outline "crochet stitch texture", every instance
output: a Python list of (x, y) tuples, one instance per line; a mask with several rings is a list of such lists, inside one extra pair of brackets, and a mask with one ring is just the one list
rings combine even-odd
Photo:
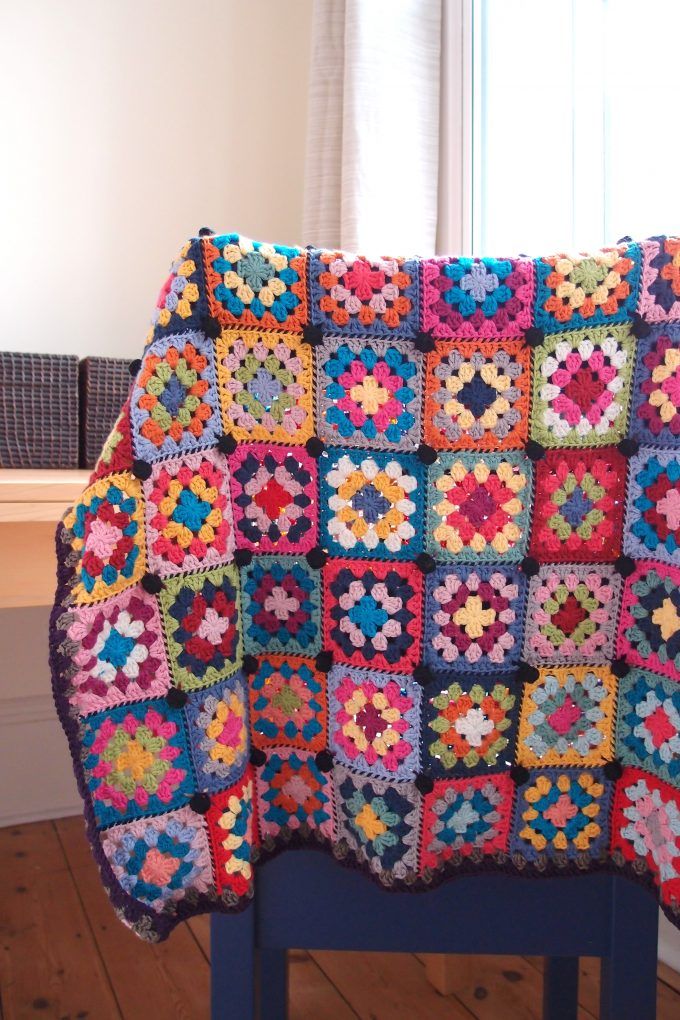
[(388, 887), (425, 890), (458, 873), (503, 870), (530, 877), (607, 869), (645, 883), (680, 928), (680, 239), (659, 236), (587, 254), (562, 253), (542, 258), (380, 258), (272, 244), (204, 232), (184, 244), (161, 291), (141, 361), (132, 365), (131, 391), (83, 494), (57, 528), (58, 588), (50, 625), (55, 702), (69, 741), (93, 850), (116, 911), (144, 939), (164, 939), (178, 922), (198, 912), (240, 910), (256, 894), (258, 866), (283, 848), (321, 847)]

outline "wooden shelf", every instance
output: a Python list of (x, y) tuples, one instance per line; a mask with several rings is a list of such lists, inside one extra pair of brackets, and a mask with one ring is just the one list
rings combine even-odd
[(56, 585), (56, 568), (54, 541), (56, 526), (66, 510), (73, 504), (87, 484), (89, 472), (85, 470), (0, 469), (0, 584), (0, 609), (36, 606), (48, 606), (52, 604)]
[(6, 524), (30, 522), (57, 522), (68, 507), (75, 501), (86, 485), (90, 474), (87, 470), (68, 470), (0, 469), (0, 524)]

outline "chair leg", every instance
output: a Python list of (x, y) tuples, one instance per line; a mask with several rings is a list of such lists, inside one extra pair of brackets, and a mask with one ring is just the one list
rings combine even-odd
[(601, 1020), (656, 1020), (657, 945), (658, 935), (658, 907), (652, 896), (644, 889), (625, 879), (618, 877), (612, 879), (613, 885), (609, 956), (602, 959), (600, 1016)]
[(211, 919), (211, 1020), (256, 1020), (255, 1005), (255, 942), (254, 909), (250, 906), (242, 912), (231, 914), (212, 914)]
[(579, 957), (546, 957), (544, 963), (543, 1008), (543, 1020), (577, 1020), (578, 1004), (578, 991)]
[(287, 951), (283, 949), (274, 949), (268, 948), (258, 950), (258, 996), (259, 1014), (262, 1020), (287, 1020), (288, 1012), (288, 966)]

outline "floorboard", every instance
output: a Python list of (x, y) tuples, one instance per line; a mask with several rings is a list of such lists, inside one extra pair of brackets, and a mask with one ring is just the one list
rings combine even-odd
[[(169, 940), (156, 946), (143, 943), (118, 921), (103, 890), (80, 817), (0, 829), (0, 941), (0, 1019), (51, 1018), (58, 1020), (150, 1020), (208, 1020), (209, 1008), (210, 920), (203, 915), (177, 928)], [(543, 962), (542, 958), (465, 956), (451, 968), (451, 995), (442, 998), (425, 978), (425, 956), (406, 954), (314, 952), (295, 950), (289, 954), (290, 1020), (540, 1020)], [(580, 966), (579, 1020), (594, 1020), (598, 1015), (600, 960), (584, 957)], [(680, 975), (660, 964), (658, 986), (658, 1020), (677, 1020), (680, 1016)]]

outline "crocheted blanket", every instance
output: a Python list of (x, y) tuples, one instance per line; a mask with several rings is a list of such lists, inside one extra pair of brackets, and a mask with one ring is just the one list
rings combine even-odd
[(164, 938), (178, 921), (203, 910), (239, 910), (253, 896), (257, 866), (283, 847), (319, 846), (392, 889), (427, 889), (456, 874), (500, 869), (531, 877), (608, 869), (648, 884), (671, 920), (680, 927), (680, 239), (661, 236), (594, 252), (534, 258), (368, 258), (335, 251), (302, 249), (202, 231), (184, 245), (161, 291), (142, 358), (131, 365), (131, 391), (85, 490), (58, 527), (58, 589), (50, 630), (55, 701), (70, 745), (94, 854), (118, 915), (146, 939)]

